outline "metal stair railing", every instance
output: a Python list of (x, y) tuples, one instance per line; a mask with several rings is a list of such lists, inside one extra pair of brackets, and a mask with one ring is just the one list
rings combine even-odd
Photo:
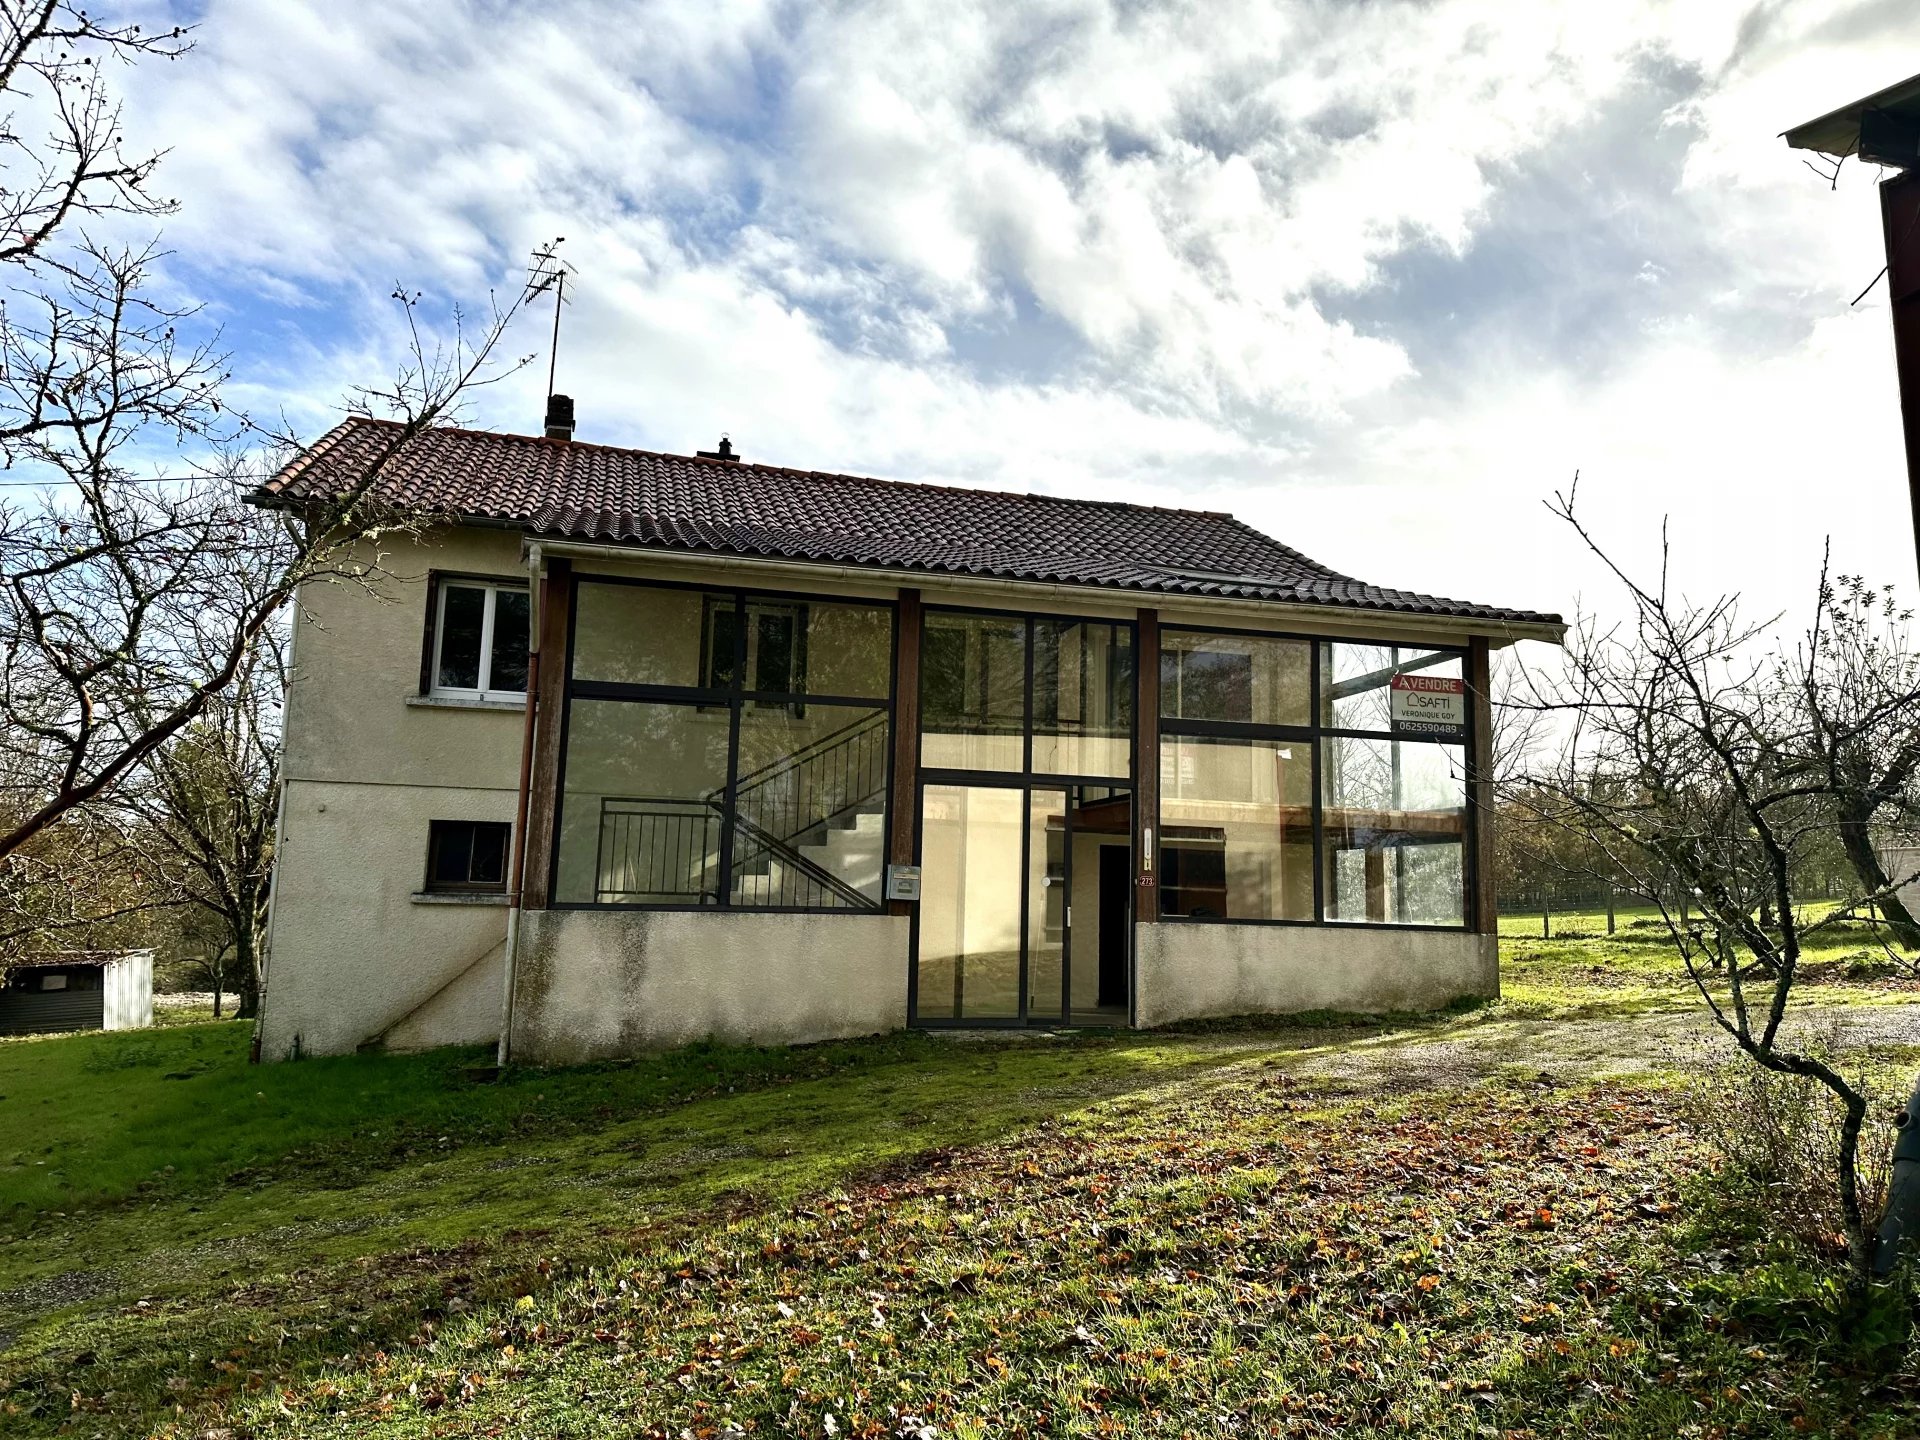
[(595, 903), (631, 903), (662, 899), (683, 900), (704, 905), (719, 903), (719, 832), (724, 819), (717, 806), (705, 799), (689, 800), (670, 797), (606, 797), (602, 799), (596, 868)]
[[(756, 867), (776, 857), (794, 868), (815, 871), (836, 881), (826, 889), (859, 907), (870, 908), (879, 903), (798, 854), (800, 838), (817, 829), (824, 834), (842, 820), (866, 810), (884, 797), (889, 756), (887, 713), (873, 711), (740, 778), (734, 790), (736, 825), (734, 874), (762, 873)], [(715, 791), (708, 798), (720, 799), (725, 792)]]
[[(735, 786), (733, 871), (736, 890), (742, 877), (768, 876), (776, 862), (781, 866), (778, 903), (793, 905), (828, 903), (870, 909), (879, 902), (800, 852), (801, 837), (862, 812), (884, 796), (888, 759), (886, 711), (863, 716), (741, 777)], [(720, 903), (719, 840), (726, 816), (726, 791), (723, 786), (698, 797), (607, 797), (602, 800), (596, 864), (596, 903), (680, 900), (704, 905)]]

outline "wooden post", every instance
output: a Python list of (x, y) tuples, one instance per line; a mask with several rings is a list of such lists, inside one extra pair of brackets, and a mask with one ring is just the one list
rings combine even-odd
[(1468, 797), (1471, 820), (1472, 898), (1471, 920), (1475, 932), (1483, 934), (1498, 934), (1495, 846), (1496, 809), (1493, 776), (1490, 644), (1484, 636), (1469, 640), (1466, 665), (1469, 717)]
[(1159, 831), (1158, 783), (1159, 779), (1160, 641), (1157, 609), (1142, 607), (1137, 613), (1135, 737), (1134, 856), (1136, 871), (1135, 922), (1156, 922), (1160, 914), (1159, 888), (1163, 866), (1163, 848)]
[(525, 882), (522, 891), (522, 909), (546, 909), (550, 899), (554, 827), (561, 757), (561, 734), (565, 713), (565, 687), (569, 664), (567, 649), (572, 597), (572, 567), (568, 558), (549, 559), (541, 590), (537, 711), (534, 757), (526, 838)]
[(1542, 939), (1551, 939), (1550, 924), (1550, 892), (1544, 884), (1541, 889), (1542, 933)]
[(1614, 935), (1616, 928), (1615, 893), (1613, 883), (1608, 880), (1606, 888), (1606, 927), (1608, 936)]
[[(917, 763), (920, 722), (920, 663), (923, 609), (918, 588), (903, 588), (899, 593), (894, 676), (893, 753), (889, 863), (912, 865), (917, 829)], [(912, 913), (910, 901), (888, 901), (888, 914), (903, 916)]]

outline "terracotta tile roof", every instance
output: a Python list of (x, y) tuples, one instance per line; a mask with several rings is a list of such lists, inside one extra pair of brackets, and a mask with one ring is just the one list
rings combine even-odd
[[(1463, 602), (1370, 584), (1339, 574), (1223, 513), (909, 483), (507, 434), (439, 427), (415, 436), (383, 469), (377, 492), (397, 506), (521, 528), (531, 535), (651, 548), (1124, 589), (1208, 598), (1254, 599), (1465, 619), (1533, 627), (1558, 625), (1557, 616)], [(398, 426), (355, 418), (339, 426), (260, 489), (257, 503), (282, 506), (350, 485), (393, 441)]]

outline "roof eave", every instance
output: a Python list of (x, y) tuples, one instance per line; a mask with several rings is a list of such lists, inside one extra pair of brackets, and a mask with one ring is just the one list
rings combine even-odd
[(885, 581), (918, 586), (931, 582), (966, 589), (1013, 591), (1030, 595), (1072, 596), (1093, 593), (1134, 597), (1142, 604), (1178, 605), (1217, 614), (1269, 618), (1277, 616), (1313, 617), (1322, 627), (1331, 617), (1347, 617), (1411, 633), (1434, 632), (1453, 637), (1487, 638), (1498, 649), (1525, 639), (1563, 645), (1566, 624), (1553, 616), (1488, 617), (1407, 610), (1358, 603), (1219, 596), (1161, 590), (1121, 583), (1028, 579), (917, 567), (810, 560), (628, 544), (571, 540), (528, 531), (528, 539), (537, 543), (543, 555), (631, 562), (664, 560), (710, 568), (793, 570), (860, 581)]
[(1861, 117), (1865, 111), (1876, 110), (1920, 123), (1920, 76), (1914, 76), (1782, 132), (1790, 147), (1840, 157), (1851, 155), (1858, 149)]

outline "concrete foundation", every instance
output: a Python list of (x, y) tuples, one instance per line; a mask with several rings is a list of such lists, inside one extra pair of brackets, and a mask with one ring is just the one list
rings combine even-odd
[(909, 923), (905, 918), (871, 915), (716, 912), (552, 910), (524, 912), (516, 980), (512, 1048), (516, 1062), (562, 1064), (617, 1057), (709, 1039), (743, 1043), (797, 1043), (881, 1033), (905, 1026)]
[(1253, 1014), (1282, 1014), (1324, 1009), (1368, 1013), (1431, 1010), (1463, 997), (1497, 997), (1499, 990), (1497, 938), (1462, 932), (1327, 926), (1257, 926), (1161, 922), (1136, 926), (1136, 1013), (1139, 1026), (1154, 1027), (1188, 1019)]

